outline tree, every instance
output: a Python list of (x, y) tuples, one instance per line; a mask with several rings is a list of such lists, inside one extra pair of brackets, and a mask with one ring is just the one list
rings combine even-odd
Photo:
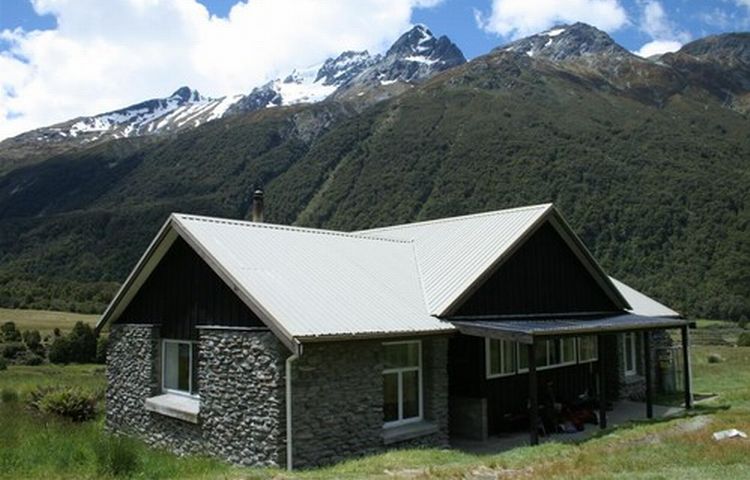
[(80, 363), (87, 363), (94, 362), (96, 358), (97, 348), (97, 339), (92, 329), (89, 325), (79, 321), (75, 324), (73, 329), (68, 336), (68, 342), (70, 343), (71, 353), (70, 361)]
[(0, 331), (2, 334), (2, 339), (6, 342), (20, 342), (22, 339), (20, 331), (18, 331), (14, 322), (6, 322), (0, 327)]

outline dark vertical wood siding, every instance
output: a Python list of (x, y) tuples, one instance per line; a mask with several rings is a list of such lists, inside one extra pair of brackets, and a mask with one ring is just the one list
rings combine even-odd
[(616, 307), (553, 227), (548, 223), (543, 225), (459, 308), (455, 315), (461, 316), (503, 314), (501, 315), (523, 314), (618, 311)]
[[(504, 377), (490, 379), (486, 379), (485, 352), (485, 338), (458, 335), (450, 339), (449, 374), (450, 395), (454, 396), (476, 398), (487, 398), (489, 433), (494, 434), (502, 431), (504, 414), (527, 414), (529, 393), (528, 374), (523, 373)], [(574, 400), (581, 394), (587, 391), (592, 395), (596, 395), (596, 377), (597, 361), (579, 364), (538, 370), (537, 375), (541, 398), (545, 398), (546, 386), (551, 383), (557, 402), (569, 402)], [(613, 372), (617, 373), (614, 365)]]
[(213, 271), (183, 239), (178, 237), (116, 323), (136, 323), (161, 324), (161, 338), (188, 339), (197, 339), (196, 325), (247, 326), (264, 326), (261, 321)]

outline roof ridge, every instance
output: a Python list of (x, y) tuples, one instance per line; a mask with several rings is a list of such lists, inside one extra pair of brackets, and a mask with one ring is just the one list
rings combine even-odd
[(255, 222), (250, 221), (198, 215), (173, 212), (171, 216), (183, 220), (198, 221), (247, 227), (260, 228), (278, 230), (285, 230), (294, 232), (345, 237), (360, 240), (373, 240), (392, 243), (407, 244), (412, 243), (412, 240), (395, 239), (380, 237), (369, 235), (362, 235), (351, 232), (346, 232), (340, 231), (278, 224)]
[(550, 202), (541, 204), (523, 206), (506, 209), (496, 210), (444, 218), (440, 218), (418, 222), (408, 223), (355, 231), (358, 235), (370, 232), (386, 231), (391, 230), (410, 227), (434, 224), (447, 223), (495, 215), (503, 213), (509, 213), (527, 210), (538, 209), (543, 207), (546, 209), (552, 208), (554, 204)]

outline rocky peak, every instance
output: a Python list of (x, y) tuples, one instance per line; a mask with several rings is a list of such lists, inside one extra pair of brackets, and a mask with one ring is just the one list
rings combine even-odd
[(175, 91), (168, 99), (175, 99), (181, 102), (198, 102), (204, 100), (204, 99), (197, 90), (190, 89), (188, 86), (182, 86)]
[(371, 56), (367, 50), (362, 51), (345, 51), (337, 57), (327, 59), (318, 71), (314, 82), (322, 82), (323, 85), (339, 85), (344, 83), (380, 59), (380, 55)]
[(634, 55), (614, 41), (608, 34), (590, 25), (581, 22), (570, 25), (561, 25), (540, 33), (516, 41), (494, 50), (511, 51), (525, 54), (530, 57), (541, 58), (554, 61), (564, 61), (594, 56), (629, 57)]
[(420, 24), (403, 34), (390, 48), (385, 55), (385, 60), (400, 60), (424, 63), (426, 61), (435, 63), (439, 62), (445, 65), (455, 66), (465, 63), (466, 59), (460, 49), (444, 35), (437, 39), (426, 26)]
[(742, 33), (729, 33), (707, 37), (694, 41), (683, 46), (678, 53), (690, 55), (694, 57), (710, 60), (722, 63), (729, 63), (740, 62), (750, 65), (750, 32), (744, 32)]

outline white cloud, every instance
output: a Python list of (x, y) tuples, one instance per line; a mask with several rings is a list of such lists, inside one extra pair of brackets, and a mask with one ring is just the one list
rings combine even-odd
[(691, 36), (689, 32), (682, 30), (669, 19), (665, 10), (660, 2), (656, 0), (644, 0), (639, 3), (643, 6), (643, 10), (641, 18), (640, 29), (652, 39), (642, 46), (641, 49), (634, 53), (643, 57), (675, 51), (682, 47), (682, 45), (690, 40)]
[(683, 43), (677, 41), (663, 40), (656, 40), (647, 43), (641, 47), (641, 49), (633, 53), (644, 58), (647, 58), (654, 55), (658, 55), (679, 50), (682, 47)]
[(744, 6), (750, 8), (750, 0), (735, 0), (736, 4), (739, 6)]
[(226, 18), (210, 15), (206, 8), (195, 0), (32, 0), (38, 14), (52, 14), (57, 19), (57, 29), (44, 31), (3, 30), (0, 34), (0, 44), (10, 45), (0, 55), (0, 139), (34, 128), (82, 115), (89, 115), (117, 108), (148, 98), (167, 95), (180, 85), (187, 84), (207, 95), (214, 96), (244, 92), (295, 67), (312, 65), (348, 49), (382, 50), (409, 27), (412, 9), (435, 6), (441, 0), (329, 0), (322, 2), (311, 0), (255, 0), (234, 4)]
[(584, 22), (608, 31), (616, 30), (626, 25), (628, 21), (626, 11), (618, 0), (493, 0), (489, 16), (475, 10), (475, 18), (479, 26), (485, 31), (514, 39), (537, 33), (557, 24), (563, 23)]

